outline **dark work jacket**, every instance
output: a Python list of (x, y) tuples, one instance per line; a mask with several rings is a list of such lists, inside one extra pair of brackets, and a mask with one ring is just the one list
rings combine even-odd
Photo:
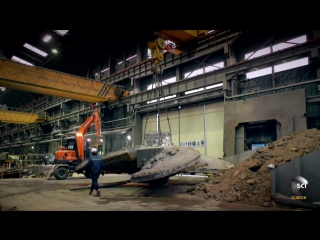
[(92, 155), (94, 156), (90, 157), (85, 170), (87, 172), (91, 172), (91, 174), (99, 174), (106, 169), (103, 162), (100, 156), (96, 155)]

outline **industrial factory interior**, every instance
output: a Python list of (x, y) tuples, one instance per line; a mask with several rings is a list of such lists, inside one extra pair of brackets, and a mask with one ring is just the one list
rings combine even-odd
[[(311, 211), (320, 209), (320, 60), (320, 30), (18, 30), (4, 30), (0, 42), (0, 211), (56, 211), (61, 210), (136, 211)], [(96, 158), (92, 155), (100, 156), (104, 168), (96, 174), (89, 168)], [(95, 180), (100, 188), (96, 195), (91, 194)]]

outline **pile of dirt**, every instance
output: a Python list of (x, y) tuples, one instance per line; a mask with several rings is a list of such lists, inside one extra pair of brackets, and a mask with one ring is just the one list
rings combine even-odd
[(18, 208), (15, 206), (8, 208), (3, 207), (0, 201), (0, 211), (18, 211)]
[(231, 169), (225, 170), (219, 170), (216, 175), (215, 175), (210, 178), (206, 178), (206, 182), (194, 186), (188, 190), (192, 195), (196, 195), (208, 198), (213, 198), (219, 201), (234, 202), (264, 206), (267, 207), (271, 205), (271, 172), (268, 166), (270, 164), (274, 164), (276, 168), (296, 158), (307, 154), (313, 151), (320, 149), (320, 131), (316, 129), (305, 129), (282, 137), (276, 141), (269, 143), (267, 147), (257, 149), (255, 153), (242, 162), (234, 165)]

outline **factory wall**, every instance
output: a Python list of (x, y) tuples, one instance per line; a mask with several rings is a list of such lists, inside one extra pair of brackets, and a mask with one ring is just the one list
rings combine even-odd
[[(102, 117), (102, 125), (105, 130), (105, 131), (109, 131), (126, 128), (130, 125), (130, 112), (128, 112), (126, 106), (120, 106), (120, 107), (112, 109), (113, 110), (104, 110), (104, 113)], [(107, 153), (123, 149), (125, 147), (131, 146), (131, 141), (132, 141), (130, 133), (121, 134), (121, 132), (120, 132), (113, 134), (109, 134), (105, 136), (105, 142), (104, 140), (105, 148), (105, 153)], [(130, 136), (129, 140), (128, 136)], [(121, 119), (123, 120), (118, 120)]]
[(48, 153), (55, 153), (55, 151), (59, 150), (59, 149), (61, 145), (61, 143), (57, 142), (52, 142), (48, 143)]
[[(298, 120), (298, 115), (294, 117), (294, 125), (302, 119), (306, 123), (308, 128), (316, 127), (320, 129), (320, 118), (319, 89), (317, 83), (260, 93), (258, 92), (264, 90), (302, 82), (319, 78), (318, 67), (315, 63), (315, 58), (310, 51), (292, 54), (288, 59), (279, 61), (275, 58), (274, 62), (260, 65), (256, 68), (247, 68), (238, 72), (232, 79), (233, 95), (256, 93), (249, 96), (244, 96), (218, 103), (207, 104), (204, 109), (201, 92), (196, 95), (189, 95), (193, 101), (198, 101), (198, 106), (191, 106), (189, 102), (180, 109), (176, 105), (168, 112), (174, 144), (178, 145), (182, 142), (205, 140), (205, 147), (199, 147), (200, 152), (209, 156), (220, 157), (227, 153), (223, 149), (223, 137), (225, 144), (229, 144), (233, 141), (242, 142), (244, 135), (239, 134), (242, 130), (234, 137), (228, 134), (229, 128), (224, 125), (225, 121), (234, 116), (236, 112), (240, 112), (253, 115), (254, 111), (248, 111), (248, 105), (267, 110), (263, 97), (273, 101), (278, 109), (285, 105), (278, 94), (291, 92), (295, 94), (293, 90), (305, 89), (305, 98), (301, 112), (305, 108), (305, 116)], [(230, 62), (226, 60), (232, 53), (241, 68), (241, 61), (245, 60), (245, 55), (251, 52), (256, 52), (260, 50), (305, 34), (308, 41), (314, 38), (312, 30), (256, 30), (251, 32), (240, 34), (233, 43), (228, 42), (230, 48), (228, 53), (223, 48), (212, 46), (208, 47), (208, 53), (194, 59), (189, 58), (197, 55), (197, 49), (199, 45), (184, 50), (184, 54), (180, 55), (166, 54), (163, 65), (164, 69), (162, 80), (171, 79), (177, 76), (177, 81), (184, 78), (186, 73), (199, 74), (195, 71), (214, 64), (223, 62), (225, 67)], [(59, 103), (46, 110), (51, 117), (57, 119), (50, 123), (53, 127), (57, 126), (67, 131), (76, 126), (81, 125), (90, 114), (86, 113), (78, 114), (80, 110), (90, 107), (88, 103), (71, 100)], [(136, 43), (132, 43), (132, 51), (122, 52), (102, 61), (100, 65), (95, 67), (94, 71), (99, 72), (109, 67), (110, 69), (101, 73), (101, 78), (116, 72), (137, 62), (136, 57), (130, 58), (126, 63), (118, 64), (123, 60), (127, 59), (135, 54)], [(124, 104), (111, 109), (103, 108), (102, 120), (103, 128), (109, 130), (133, 124), (126, 120), (115, 121), (115, 120), (129, 117), (131, 113), (127, 111), (127, 106)], [(116, 151), (133, 143), (128, 137), (133, 133), (128, 132), (124, 134), (119, 133), (106, 135), (103, 146), (106, 152)], [(278, 65), (297, 59), (308, 57), (308, 65), (273, 73), (269, 73), (259, 77), (248, 77), (248, 74), (263, 68), (274, 68)], [(134, 69), (142, 74), (136, 76), (135, 80), (141, 84), (141, 91), (146, 91), (153, 79), (152, 75), (143, 77), (146, 66), (150, 66), (152, 62), (149, 62)], [(150, 114), (146, 131), (156, 131), (156, 114)], [(166, 113), (162, 110), (160, 116), (162, 131), (169, 131)], [(167, 102), (182, 101), (189, 97), (182, 91)], [(1, 128), (1, 133), (5, 134), (5, 128), (13, 130), (12, 124)], [(147, 58), (147, 47), (142, 48), (143, 59)], [(146, 116), (142, 117), (142, 132), (144, 131)], [(70, 113), (70, 118), (61, 120), (58, 118)], [(48, 151), (52, 151), (56, 147), (50, 142)], [(42, 133), (50, 134), (52, 128), (48, 128)], [(292, 101), (297, 100), (296, 95), (291, 95)], [(5, 136), (16, 138), (16, 133)], [(115, 48), (123, 49), (120, 42)], [(119, 85), (125, 85), (124, 81), (131, 78), (125, 78)], [(94, 125), (87, 132), (94, 132)], [(226, 80), (234, 74), (226, 74)], [(270, 139), (270, 136), (260, 136), (264, 139)], [(254, 58), (250, 58), (247, 63), (252, 60), (254, 64)], [(294, 126), (294, 130), (302, 128)], [(234, 151), (228, 150), (227, 155)], [(171, 68), (172, 64), (179, 64)], [(243, 150), (242, 145), (238, 149)], [(246, 101), (246, 106), (242, 103)], [(292, 104), (292, 108), (297, 107)], [(242, 128), (241, 123), (238, 128)], [(223, 101), (222, 97), (219, 101)]]
[[(191, 147), (195, 146), (192, 144), (194, 141), (196, 145), (195, 147), (199, 150), (201, 154), (213, 157), (220, 158), (223, 156), (223, 135), (224, 111), (223, 102), (214, 103), (190, 108), (182, 108), (178, 110), (168, 112), (172, 136), (172, 140), (175, 145), (181, 145), (182, 148), (187, 142), (187, 147), (191, 143)], [(148, 116), (147, 126), (145, 131), (146, 121), (146, 115), (142, 119), (142, 130), (144, 136), (144, 132), (153, 132), (157, 131), (157, 123), (156, 114)], [(169, 132), (169, 127), (167, 119), (167, 113), (160, 113), (160, 121), (161, 131)], [(204, 140), (204, 144), (200, 143)]]
[(230, 101), (226, 102), (224, 107), (225, 111), (224, 128), (224, 144), (223, 146), (225, 155), (229, 156), (240, 153), (244, 151), (244, 141), (245, 137), (243, 128), (238, 129), (241, 123), (255, 122), (269, 120), (277, 120), (281, 125), (281, 129), (279, 137), (307, 128), (306, 113), (306, 98), (304, 89), (300, 89), (292, 91), (274, 94), (270, 95), (235, 101)]

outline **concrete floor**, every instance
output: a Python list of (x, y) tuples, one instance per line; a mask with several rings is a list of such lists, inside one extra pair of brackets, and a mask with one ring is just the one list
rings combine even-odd
[[(52, 178), (49, 180), (42, 178), (28, 178), (6, 179), (0, 179), (0, 202), (5, 210), (15, 207), (20, 211), (55, 211), (59, 210), (74, 211), (157, 211), (255, 211), (282, 211), (291, 209), (277, 208), (270, 208), (234, 203), (223, 203), (210, 199), (205, 199), (191, 195), (185, 191), (191, 186), (204, 181), (204, 177), (198, 176), (174, 176), (170, 178), (168, 186), (155, 189), (149, 188), (147, 184), (135, 184), (133, 183), (101, 189), (101, 197), (88, 196), (89, 189), (70, 191), (69, 188), (80, 186), (85, 186), (91, 184), (91, 180), (86, 178), (82, 175), (76, 175), (61, 181)], [(99, 178), (99, 184), (128, 180), (131, 176), (124, 174), (108, 174)]]

